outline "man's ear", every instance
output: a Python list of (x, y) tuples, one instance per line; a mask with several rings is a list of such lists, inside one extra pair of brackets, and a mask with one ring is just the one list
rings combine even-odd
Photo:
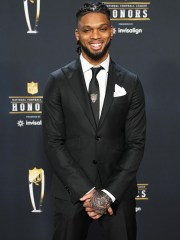
[(113, 26), (111, 24), (111, 40), (113, 37)]
[(79, 34), (78, 29), (75, 29), (75, 36), (77, 41), (79, 41)]

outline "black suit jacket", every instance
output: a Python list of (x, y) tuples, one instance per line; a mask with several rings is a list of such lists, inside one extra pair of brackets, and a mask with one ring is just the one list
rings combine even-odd
[[(44, 93), (43, 108), (43, 123), (45, 147), (47, 155), (51, 162), (54, 170), (53, 185), (55, 196), (64, 199), (70, 199), (74, 203), (94, 186), (105, 189), (112, 193), (119, 202), (127, 196), (135, 196), (137, 192), (136, 173), (143, 155), (145, 139), (145, 107), (143, 90), (140, 81), (136, 75), (117, 65), (111, 59), (109, 70), (106, 93), (103, 107), (98, 127), (96, 125), (93, 116), (82, 70), (80, 60), (78, 59), (52, 73), (49, 80)], [(115, 83), (125, 89), (127, 94), (120, 97), (112, 97), (115, 89)]]

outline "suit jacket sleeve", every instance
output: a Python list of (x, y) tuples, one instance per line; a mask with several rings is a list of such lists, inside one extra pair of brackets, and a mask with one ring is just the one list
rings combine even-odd
[(146, 123), (145, 110), (145, 103), (143, 90), (140, 82), (138, 78), (137, 78), (133, 89), (128, 112), (125, 125), (125, 143), (124, 152), (115, 170), (110, 178), (106, 187), (106, 191), (107, 190), (116, 197), (116, 199), (120, 201), (122, 199), (123, 195), (126, 191), (132, 182), (136, 177), (136, 173), (140, 164), (141, 160), (143, 156), (145, 141), (145, 127)]
[(74, 203), (94, 186), (91, 183), (87, 178), (78, 165), (73, 159), (68, 152), (65, 146), (66, 135), (65, 130), (65, 123), (61, 101), (60, 87), (59, 83), (60, 79), (55, 79), (51, 76), (46, 87), (44, 92), (43, 103), (43, 115), (42, 113), (43, 121), (43, 130), (45, 147), (46, 153), (52, 165), (54, 171), (57, 176), (60, 180), (65, 186), (65, 187), (69, 189), (71, 199), (73, 203)]

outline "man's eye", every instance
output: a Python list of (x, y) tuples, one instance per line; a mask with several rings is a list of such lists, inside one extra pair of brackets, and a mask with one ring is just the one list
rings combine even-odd
[(108, 29), (106, 28), (100, 28), (100, 31), (106, 31)]
[(88, 29), (83, 29), (83, 32), (90, 32), (92, 30)]

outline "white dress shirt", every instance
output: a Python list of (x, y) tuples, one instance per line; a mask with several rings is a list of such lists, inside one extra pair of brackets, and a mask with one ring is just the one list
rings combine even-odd
[[(92, 78), (92, 72), (91, 68), (94, 67), (98, 67), (102, 66), (104, 68), (100, 70), (96, 77), (98, 81), (100, 94), (100, 101), (99, 118), (100, 118), (103, 106), (106, 90), (107, 82), (109, 67), (110, 58), (108, 54), (108, 56), (100, 65), (96, 66), (93, 65), (88, 62), (81, 54), (80, 56), (81, 66), (82, 64), (82, 69), (84, 76), (85, 81), (88, 93), (89, 91), (89, 85)], [(109, 192), (107, 190), (103, 189), (102, 191), (106, 193), (112, 200), (113, 203), (115, 201), (115, 197)], [(88, 193), (92, 191), (95, 187), (88, 192)]]
[(84, 76), (87, 89), (88, 93), (89, 91), (89, 85), (92, 78), (92, 72), (91, 68), (94, 67), (98, 67), (102, 66), (104, 68), (100, 70), (96, 77), (98, 81), (100, 94), (100, 103), (99, 114), (99, 118), (100, 118), (104, 101), (106, 91), (107, 79), (108, 76), (109, 66), (110, 59), (109, 54), (105, 61), (103, 61), (100, 65), (96, 66), (93, 65), (88, 62), (81, 54), (80, 57), (80, 59)]

